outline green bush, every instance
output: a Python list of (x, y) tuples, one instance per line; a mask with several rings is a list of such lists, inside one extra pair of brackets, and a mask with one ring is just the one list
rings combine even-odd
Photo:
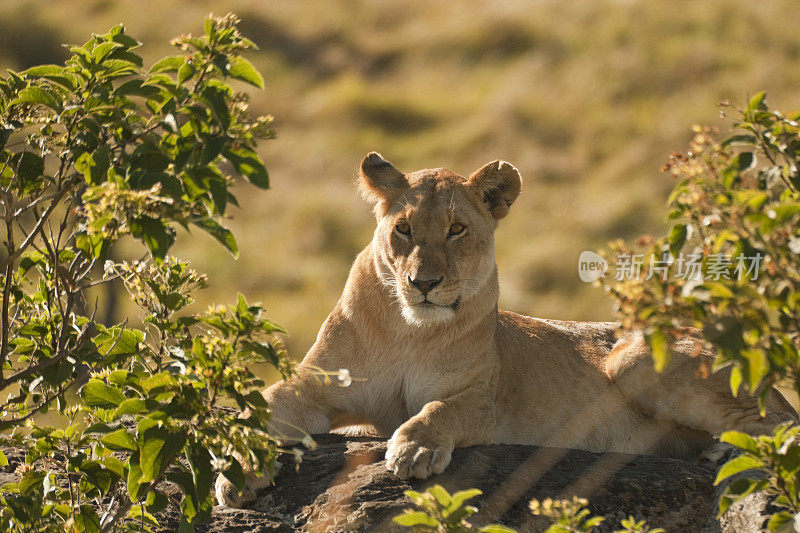
[[(236, 79), (262, 89), (264, 80), (242, 54), (255, 46), (238, 32), (236, 17), (207, 18), (203, 36), (175, 39), (181, 54), (160, 60), (145, 72), (136, 50), (140, 44), (119, 25), (79, 46), (72, 46), (67, 64), (38, 66), (0, 78), (0, 217), (6, 233), (0, 264), (2, 299), (0, 314), (0, 426), (6, 443), (28, 447), (18, 482), (1, 488), (0, 528), (15, 531), (47, 530), (108, 531), (112, 529), (145, 530), (158, 525), (154, 515), (172, 503), (181, 510), (181, 532), (209, 518), (213, 480), (221, 471), (241, 490), (246, 470), (261, 471), (272, 467), (278, 441), (269, 433), (267, 405), (259, 391), (264, 385), (248, 368), (249, 363), (267, 361), (287, 377), (293, 370), (275, 337), (282, 329), (265, 319), (263, 309), (240, 296), (233, 305), (195, 314), (186, 311), (194, 292), (205, 285), (205, 277), (169, 254), (178, 226), (206, 231), (235, 255), (238, 249), (232, 233), (219, 222), (236, 200), (232, 190), (236, 174), (259, 188), (268, 188), (268, 175), (255, 150), (257, 141), (273, 137), (269, 117), (250, 117), (246, 95), (235, 92), (228, 82)], [(95, 319), (96, 304), (85, 299), (87, 288), (120, 280), (142, 312), (143, 329), (101, 323)], [(109, 261), (111, 248), (128, 236), (141, 243), (147, 252), (139, 260)], [(39, 414), (54, 413), (57, 427), (43, 427)], [(163, 490), (167, 481), (179, 485), (182, 496)], [(219, 404), (236, 407), (235, 412), (218, 409)]]
[[(472, 531), (479, 533), (516, 533), (515, 529), (499, 524), (491, 524), (480, 527), (473, 526), (467, 519), (478, 511), (476, 507), (465, 505), (467, 501), (483, 493), (478, 489), (463, 490), (451, 495), (441, 485), (433, 485), (422, 493), (411, 490), (404, 492), (421, 510), (408, 509), (393, 518), (394, 522), (402, 526), (412, 528), (414, 532), (466, 533)], [(544, 532), (549, 533), (575, 533), (595, 531), (604, 520), (603, 516), (592, 516), (588, 508), (586, 499), (574, 497), (570, 500), (553, 500), (549, 498), (541, 502), (535, 499), (531, 501), (529, 507), (532, 514), (545, 517), (551, 524)], [(650, 529), (643, 520), (638, 521), (630, 517), (621, 521), (622, 530), (614, 530), (614, 533), (664, 533), (663, 528)]]
[(393, 521), (402, 526), (411, 528), (416, 532), (465, 533), (471, 531), (482, 533), (515, 533), (513, 529), (497, 524), (492, 524), (478, 528), (473, 527), (466, 519), (478, 511), (475, 507), (464, 505), (469, 500), (481, 494), (480, 489), (470, 489), (457, 492), (451, 495), (440, 485), (433, 485), (422, 493), (411, 490), (405, 491), (405, 495), (411, 499), (417, 506), (421, 507), (422, 511), (407, 510), (403, 513), (394, 517)]
[[(640, 249), (616, 243), (612, 250), (628, 257), (638, 254), (644, 266), (658, 264), (670, 267), (673, 274), (607, 279), (604, 284), (616, 300), (624, 326), (643, 329), (659, 370), (669, 365), (672, 344), (682, 326), (702, 328), (705, 338), (715, 346), (717, 355), (710, 372), (731, 365), (730, 384), (733, 394), (755, 394), (763, 411), (772, 386), (780, 384), (800, 393), (800, 168), (800, 112), (787, 115), (767, 108), (764, 92), (753, 97), (744, 110), (723, 105), (723, 112), (732, 113), (734, 133), (719, 141), (712, 128), (697, 128), (688, 154), (674, 154), (664, 169), (678, 180), (669, 200), (671, 227), (661, 239), (643, 239)], [(719, 505), (722, 514), (731, 503), (757, 490), (766, 490), (779, 510), (769, 522), (769, 530), (776, 530), (800, 512), (800, 445), (795, 440), (798, 428), (782, 425), (770, 436), (752, 437), (731, 431), (721, 437), (745, 452), (721, 468), (717, 482), (754, 467), (767, 474), (767, 479), (737, 479), (728, 486)], [(697, 276), (674, 275), (693, 258)]]

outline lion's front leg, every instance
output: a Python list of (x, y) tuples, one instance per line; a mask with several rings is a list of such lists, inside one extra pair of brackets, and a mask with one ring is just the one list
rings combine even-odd
[[(314, 394), (319, 387), (314, 378), (301, 375), (289, 381), (278, 382), (265, 390), (263, 394), (269, 405), (270, 415), (270, 434), (277, 438), (290, 440), (301, 439), (305, 434), (326, 433), (330, 430), (330, 422), (326, 412), (328, 407), (324, 395)], [(218, 476), (215, 487), (216, 498), (220, 505), (235, 508), (241, 508), (255, 501), (257, 491), (271, 485), (271, 480), (266, 473), (246, 472), (246, 488), (240, 493), (232, 483), (222, 474)], [(244, 464), (241, 457), (234, 454), (235, 458)]]
[(426, 404), (419, 413), (408, 420), (397, 429), (387, 444), (386, 461), (387, 469), (402, 478), (413, 477), (423, 479), (433, 474), (441, 474), (450, 462), (454, 447), (490, 442), (495, 423), (494, 403), (485, 391), (476, 391), (468, 390), (447, 399), (432, 401)]

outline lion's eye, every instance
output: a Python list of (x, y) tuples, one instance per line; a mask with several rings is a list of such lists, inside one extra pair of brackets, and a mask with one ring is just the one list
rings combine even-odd
[(449, 233), (450, 236), (453, 236), (461, 234), (465, 229), (465, 228), (462, 224), (458, 223), (455, 223), (450, 226)]
[(401, 221), (395, 226), (395, 230), (399, 233), (406, 236), (410, 235), (411, 231), (410, 225), (405, 221)]

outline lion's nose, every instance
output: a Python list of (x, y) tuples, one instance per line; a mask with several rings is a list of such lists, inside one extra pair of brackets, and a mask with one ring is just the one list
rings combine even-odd
[(422, 279), (412, 279), (409, 275), (409, 282), (421, 292), (425, 295), (442, 281), (443, 277), (436, 279), (420, 280)]

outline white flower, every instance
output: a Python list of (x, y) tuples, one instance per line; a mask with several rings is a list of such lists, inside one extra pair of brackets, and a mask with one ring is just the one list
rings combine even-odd
[(212, 468), (216, 471), (222, 471), (226, 469), (229, 465), (229, 461), (219, 458), (214, 458), (211, 462)]
[(309, 449), (316, 449), (317, 445), (313, 438), (309, 435), (305, 435), (302, 440), (302, 445)]
[(340, 383), (339, 386), (344, 387), (349, 387), (352, 383), (352, 378), (350, 374), (349, 369), (343, 368), (340, 368), (337, 374), (337, 377)]

